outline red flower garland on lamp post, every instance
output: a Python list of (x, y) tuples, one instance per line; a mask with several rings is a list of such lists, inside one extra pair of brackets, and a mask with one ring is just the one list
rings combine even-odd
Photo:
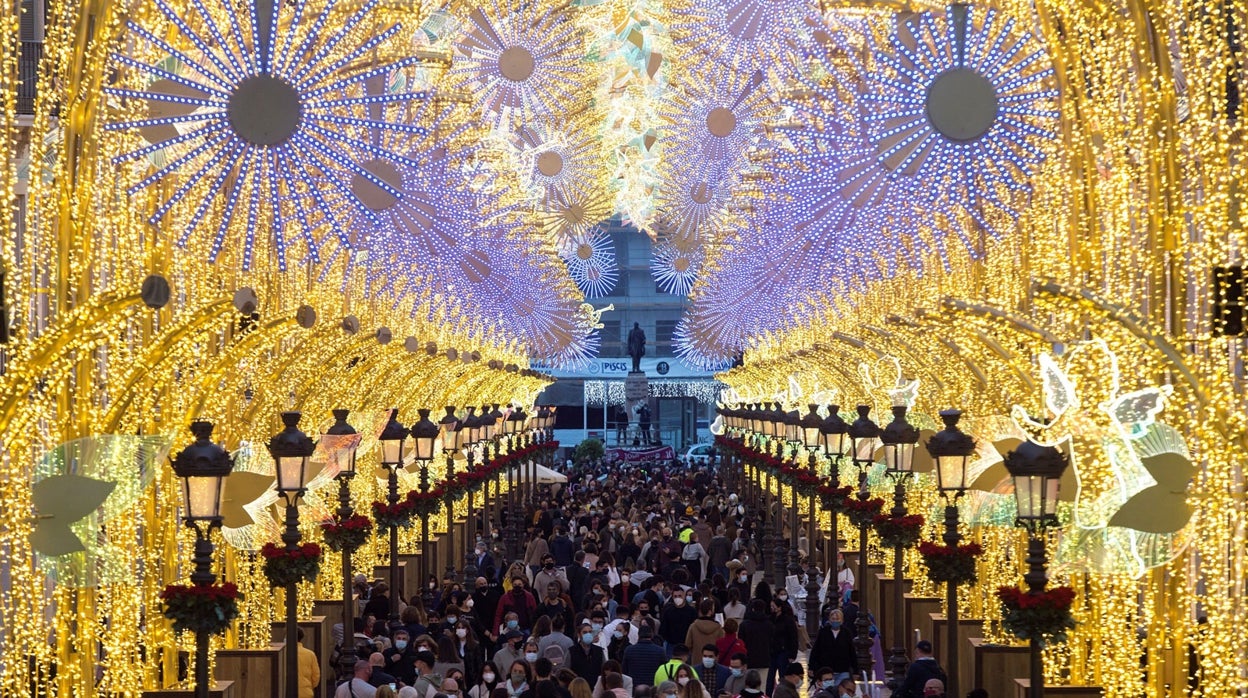
[(324, 541), (329, 548), (336, 552), (344, 551), (353, 552), (364, 545), (372, 534), (373, 522), (368, 518), (358, 514), (354, 514), (344, 519), (336, 517), (332, 521), (322, 524), (322, 532)]
[(1066, 585), (1037, 593), (1024, 592), (1016, 586), (1003, 586), (998, 588), (996, 595), (1003, 605), (1003, 628), (1019, 639), (1038, 642), (1041, 646), (1066, 642), (1066, 631), (1077, 627), (1071, 609), (1075, 596), (1074, 590)]
[(982, 552), (982, 547), (976, 543), (949, 546), (930, 542), (920, 542), (917, 550), (923, 558), (928, 578), (935, 583), (957, 585), (977, 582), (976, 559)]
[(313, 581), (319, 573), (322, 557), (322, 549), (317, 543), (308, 542), (294, 548), (268, 543), (262, 547), (261, 554), (264, 559), (263, 572), (272, 587), (291, 587), (300, 582)]
[(873, 517), (872, 524), (880, 538), (882, 547), (901, 548), (909, 548), (919, 541), (922, 528), (926, 520), (920, 515), (905, 515), (881, 514)]
[(242, 597), (234, 583), (225, 582), (221, 584), (199, 585), (167, 585), (159, 596), (164, 602), (163, 616), (173, 620), (173, 628), (178, 631), (189, 631), (197, 633), (218, 634), (227, 629), (232, 621), (239, 616), (238, 602)]

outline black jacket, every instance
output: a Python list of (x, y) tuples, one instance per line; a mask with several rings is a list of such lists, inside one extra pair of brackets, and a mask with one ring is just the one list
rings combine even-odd
[(921, 698), (923, 694), (923, 688), (928, 680), (934, 678), (940, 679), (943, 685), (948, 683), (947, 675), (934, 658), (926, 657), (914, 660), (908, 667), (904, 682), (898, 692), (893, 695), (897, 698)]
[(846, 672), (856, 674), (859, 670), (853, 640), (853, 630), (843, 625), (835, 637), (830, 626), (825, 623), (821, 627), (811, 648), (808, 667), (812, 677), (821, 668), (829, 668), (838, 674)]
[(775, 631), (774, 625), (770, 617), (765, 614), (757, 614), (748, 610), (738, 630), (738, 636), (745, 644), (747, 652), (747, 666), (753, 668), (770, 667), (773, 651), (773, 639)]
[(602, 667), (605, 660), (605, 655), (603, 649), (594, 643), (587, 646), (579, 642), (574, 644), (568, 653), (570, 668), (579, 676), (586, 679), (591, 686), (596, 683), (602, 672)]
[[(798, 633), (795, 616), (791, 613), (787, 612), (773, 617), (773, 623), (775, 634), (772, 649), (774, 654), (782, 654), (792, 661), (798, 655)], [(748, 650), (749, 646), (748, 640), (746, 644)]]
[(588, 588), (587, 583), (589, 572), (583, 565), (572, 564), (565, 569), (569, 584), (569, 595), (575, 605), (577, 605), (576, 611), (583, 610), (583, 607), (579, 605), (585, 594)]
[(660, 618), (660, 634), (669, 645), (684, 644), (687, 634), (689, 628), (697, 618), (697, 610), (687, 602), (681, 606), (677, 606), (670, 601), (663, 607)]

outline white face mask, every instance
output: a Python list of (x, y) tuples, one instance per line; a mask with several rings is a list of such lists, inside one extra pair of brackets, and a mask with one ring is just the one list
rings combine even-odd
[(462, 639), (467, 637), (467, 628), (456, 628), (456, 636)]
[(492, 673), (484, 673), (482, 676), (484, 682), (488, 683), (493, 682), (496, 676)]
[(680, 677), (677, 679), (677, 683), (682, 686), (688, 685), (690, 679), (689, 677), (685, 676), (686, 677)]

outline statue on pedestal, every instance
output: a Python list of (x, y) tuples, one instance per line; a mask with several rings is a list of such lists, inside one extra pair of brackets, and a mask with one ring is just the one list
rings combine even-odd
[(645, 350), (646, 336), (643, 330), (639, 327), (639, 323), (635, 322), (633, 328), (629, 333), (627, 340), (627, 350), (629, 355), (632, 359), (632, 373), (640, 373), (640, 360), (645, 354)]

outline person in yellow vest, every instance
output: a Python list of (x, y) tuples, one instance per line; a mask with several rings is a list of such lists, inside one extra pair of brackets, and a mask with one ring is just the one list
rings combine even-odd
[(302, 628), (298, 628), (297, 656), (299, 680), (299, 698), (313, 698), (315, 690), (320, 680), (320, 668), (319, 661), (315, 653), (303, 645), (304, 633)]

